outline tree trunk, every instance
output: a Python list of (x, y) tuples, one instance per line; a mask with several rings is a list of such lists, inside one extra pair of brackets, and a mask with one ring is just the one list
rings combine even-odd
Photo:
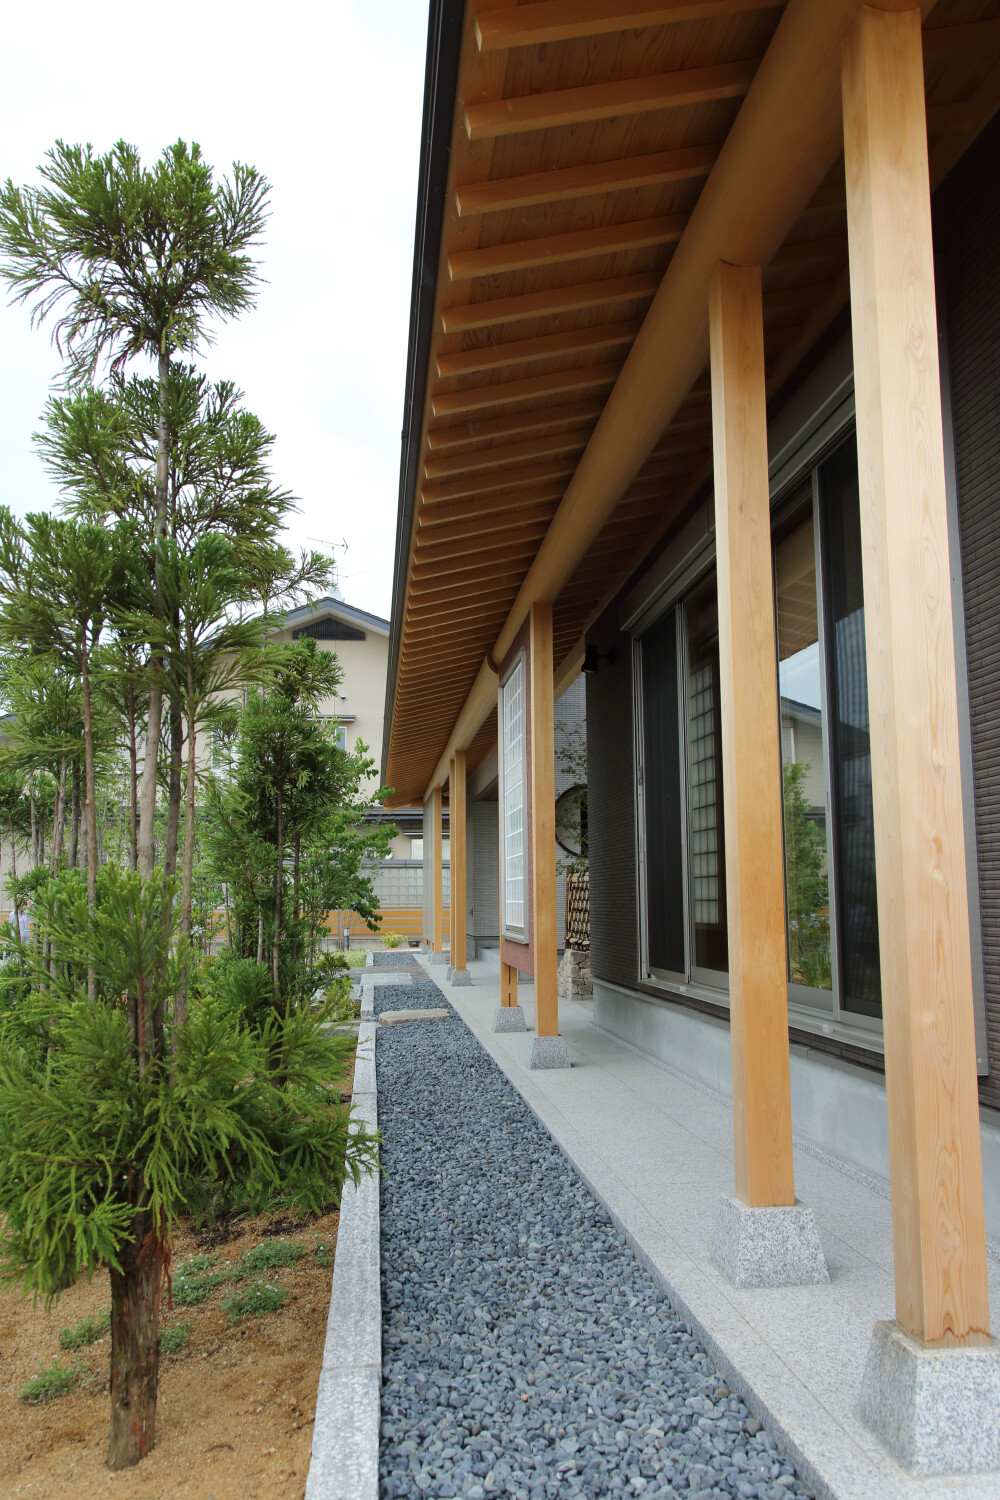
[(81, 803), (80, 770), (78, 762), (74, 762), (72, 777), (72, 810), (69, 855), (69, 867), (73, 869), (77, 868), (79, 852), (79, 839), (81, 819)]
[(272, 955), (272, 973), (275, 1004), (279, 995), (279, 969), (282, 911), (284, 847), (283, 843), (282, 798), (279, 790), (276, 801), (276, 842), (277, 846), (274, 909), (274, 929)]
[(176, 874), (182, 795), (183, 736), (183, 719), (181, 705), (176, 699), (170, 698), (168, 718), (170, 735), (170, 767), (164, 859), (164, 878), (171, 878)]
[(111, 1409), (108, 1468), (119, 1471), (139, 1462), (154, 1447), (158, 1368), (158, 1333), (160, 1294), (165, 1247), (145, 1214), (139, 1214), (135, 1240), (121, 1253), (122, 1271), (111, 1270)]
[[(89, 650), (85, 639), (81, 656), (85, 766), (84, 785), (86, 828), (88, 910), (92, 921), (96, 912), (96, 893), (98, 858), (94, 751)], [(88, 1001), (96, 1000), (96, 975), (93, 966), (89, 964), (87, 980)]]
[(293, 874), (293, 923), (292, 946), (292, 961), (293, 967), (297, 963), (300, 914), (300, 868), (301, 838), (297, 835), (295, 839)]
[(61, 855), (65, 822), (66, 800), (66, 757), (64, 753), (60, 758), (60, 767), (54, 802), (53, 819), (53, 834), (50, 855), (50, 871), (54, 876), (58, 871), (58, 863)]
[[(160, 659), (154, 656), (150, 662), (149, 706), (145, 752), (140, 794), (138, 856), (139, 873), (146, 879), (151, 876), (155, 863), (154, 825), (157, 799), (157, 767), (162, 720), (163, 690), (159, 679)], [(163, 608), (161, 563), (158, 544), (165, 533), (167, 513), (169, 444), (167, 387), (171, 360), (166, 349), (161, 347), (158, 362), (159, 407), (158, 418), (155, 495), (154, 548), (154, 573), (157, 615), (162, 616)]]
[(129, 686), (128, 694), (129, 762), (129, 847), (130, 869), (134, 874), (138, 867), (137, 818), (137, 746), (136, 723), (136, 694), (134, 680)]
[(33, 778), (29, 784), (29, 805), (31, 845), (33, 868), (39, 864), (38, 853), (38, 832), (36, 818), (36, 810)]
[[(195, 825), (196, 743), (196, 727), (193, 703), (189, 708), (187, 730), (188, 741), (185, 798), (185, 821), (182, 872), (180, 935), (182, 943), (190, 937), (192, 918), (193, 870)], [(188, 964), (186, 959), (183, 974), (175, 1005), (175, 1020), (178, 1025), (182, 1024), (186, 1017), (187, 982)]]
[(256, 957), (256, 962), (259, 967), (263, 962), (264, 944), (264, 921), (263, 912), (261, 911), (258, 918), (257, 950)]

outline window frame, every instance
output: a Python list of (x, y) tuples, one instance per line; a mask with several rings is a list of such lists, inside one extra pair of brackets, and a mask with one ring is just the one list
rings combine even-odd
[[(500, 679), (498, 690), (498, 781), (500, 840), (500, 928), (503, 939), (526, 946), (530, 943), (531, 904), (528, 871), (530, 824), (528, 815), (529, 797), (528, 734), (528, 677), (527, 650), (521, 647)], [(507, 761), (505, 725), (506, 695), (511, 680), (519, 670), (521, 675), (521, 728), (522, 847), (521, 851), (522, 925), (510, 924), (507, 914)]]

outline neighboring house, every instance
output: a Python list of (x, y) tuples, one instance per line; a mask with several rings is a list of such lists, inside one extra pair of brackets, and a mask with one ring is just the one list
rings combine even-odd
[[(990, 1327), (985, 1229), (1000, 1239), (1000, 426), (1000, 4), (790, 0), (786, 7), (584, 5), (432, 1), (383, 771), (400, 803), (424, 802), (430, 890), (425, 936), (432, 950), (448, 946), (435, 874), (444, 806), (450, 807), (451, 881), (478, 890), (477, 848), (499, 824), (502, 995), (507, 1006), (517, 974), (534, 976), (537, 1066), (559, 1060), (557, 993), (552, 707), (586, 666), (592, 968), (596, 1025), (711, 1089), (733, 1094), (736, 1193), (748, 1209), (793, 1210), (792, 1124), (822, 1152), (891, 1182), (897, 1326), (865, 1418), (896, 1453), (913, 1401), (889, 1376), (926, 1347), (962, 1382), (961, 1348), (984, 1343)], [(786, 913), (782, 757), (800, 791), (796, 849), (813, 859), (811, 909)], [(997, 1421), (972, 1399), (948, 1406), (949, 1464), (974, 1466), (981, 1430)], [(472, 898), (454, 903), (451, 962), (497, 935)], [(854, 1317), (849, 1282), (840, 1279), (850, 1370), (861, 1369), (872, 1315)], [(775, 1324), (796, 1312), (774, 1301)]]

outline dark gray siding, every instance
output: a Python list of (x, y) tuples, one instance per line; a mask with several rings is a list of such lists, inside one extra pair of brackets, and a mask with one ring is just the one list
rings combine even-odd
[(615, 603), (588, 633), (587, 641), (596, 644), (602, 655), (615, 649), (614, 665), (602, 660), (598, 673), (587, 675), (586, 704), (588, 767), (588, 817), (591, 902), (591, 969), (595, 977), (629, 986), (638, 979), (638, 925), (636, 883), (636, 841), (632, 727), (633, 723), (631, 641), (616, 629), (617, 607)]
[(992, 1076), (979, 1084), (982, 1103), (1000, 1107), (1000, 262), (1000, 119), (988, 128), (934, 196), (938, 294), (945, 310), (947, 353), (951, 384), (966, 620), (974, 778), (988, 1031)]

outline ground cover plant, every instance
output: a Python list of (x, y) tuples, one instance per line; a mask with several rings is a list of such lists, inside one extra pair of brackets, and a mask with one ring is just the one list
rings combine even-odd
[(361, 786), (373, 767), (364, 750), (342, 751), (316, 705), (340, 680), (336, 658), (309, 640), (279, 647), (271, 639), (282, 609), (325, 585), (329, 564), (318, 553), (292, 557), (280, 540), (293, 500), (269, 472), (273, 441), (231, 382), (211, 383), (193, 364), (216, 325), (251, 308), (259, 282), (254, 255), (267, 216), (268, 184), (254, 168), (237, 163), (218, 181), (196, 147), (178, 143), (148, 168), (123, 141), (105, 154), (57, 142), (34, 187), (0, 189), (0, 274), (38, 322), (50, 324), (65, 362), (63, 384), (43, 413), (38, 449), (62, 488), (61, 514), (18, 517), (0, 508), (0, 701), (10, 729), (0, 756), (0, 835), (10, 844), (13, 920), (0, 977), (0, 1276), (51, 1306), (84, 1274), (110, 1276), (109, 1467), (135, 1465), (155, 1444), (162, 1290), (173, 1282), (175, 1303), (197, 1308), (237, 1273), (218, 1264), (171, 1265), (177, 1224), (264, 1211), (318, 1214), (337, 1202), (344, 1181), (374, 1168), (374, 1140), (352, 1126), (341, 1083), (355, 1043), (343, 1025), (356, 1012), (349, 979), (318, 970), (328, 910), (354, 910), (373, 923), (377, 905), (365, 867), (385, 850), (394, 830), (367, 824)]

